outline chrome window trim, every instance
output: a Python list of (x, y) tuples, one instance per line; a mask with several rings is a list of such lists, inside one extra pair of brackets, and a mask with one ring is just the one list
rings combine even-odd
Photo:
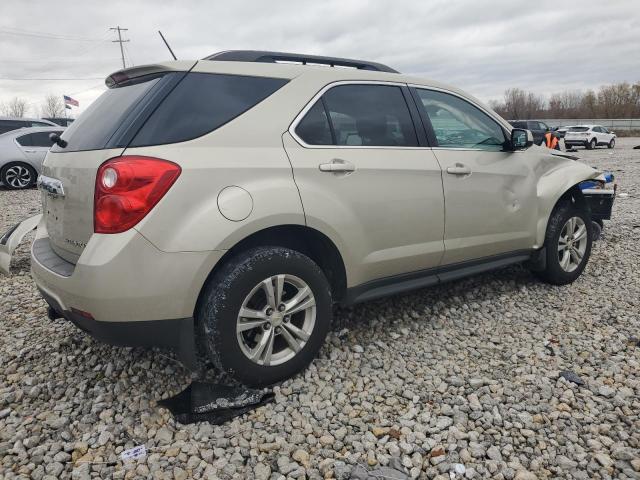
[(312, 98), (296, 116), (287, 131), (302, 148), (317, 149), (387, 149), (396, 150), (400, 149), (407, 150), (420, 150), (431, 149), (431, 147), (417, 146), (372, 146), (350, 145), (312, 145), (305, 142), (298, 136), (295, 130), (300, 122), (320, 97), (329, 90), (338, 86), (345, 85), (383, 85), (387, 86), (406, 87), (407, 83), (403, 82), (368, 80), (345, 80), (332, 82), (326, 85), (319, 91)]

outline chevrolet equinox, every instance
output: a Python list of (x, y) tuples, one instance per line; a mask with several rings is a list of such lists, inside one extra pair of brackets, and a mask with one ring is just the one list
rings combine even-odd
[(32, 275), (54, 318), (63, 317), (98, 339), (114, 344), (173, 347), (188, 364), (194, 364), (198, 350), (224, 373), (248, 385), (270, 385), (302, 371), (317, 354), (331, 325), (333, 304), (350, 304), (452, 280), (523, 261), (541, 280), (558, 286), (575, 281), (586, 266), (592, 245), (591, 206), (577, 185), (586, 179), (597, 179), (601, 173), (560, 153), (534, 145), (530, 131), (515, 128), (475, 98), (449, 85), (401, 74), (387, 66), (366, 61), (273, 52), (227, 51), (196, 61), (175, 61), (125, 69), (106, 78), (108, 90), (58, 137), (47, 155), (37, 184), (42, 192), (42, 214), (14, 227), (1, 240), (2, 270), (8, 272), (11, 251), (26, 231), (38, 225), (32, 248)]

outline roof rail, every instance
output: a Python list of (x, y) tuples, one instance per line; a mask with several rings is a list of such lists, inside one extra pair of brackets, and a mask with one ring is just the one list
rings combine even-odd
[(347, 67), (365, 70), (395, 73), (399, 72), (385, 65), (378, 63), (351, 59), (311, 55), (280, 52), (248, 50), (231, 50), (227, 51), (219, 52), (204, 58), (203, 60), (222, 61), (257, 62), (270, 63), (288, 62), (305, 64), (319, 64), (334, 67)]

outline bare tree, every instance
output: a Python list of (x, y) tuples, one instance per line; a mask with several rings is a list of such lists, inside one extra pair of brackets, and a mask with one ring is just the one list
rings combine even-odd
[(503, 101), (492, 101), (489, 106), (504, 117), (510, 119), (559, 118), (569, 119), (575, 118), (636, 118), (640, 116), (640, 81), (632, 85), (624, 81), (623, 83), (601, 86), (597, 92), (589, 89), (585, 92), (577, 91), (568, 91), (553, 93), (546, 105), (543, 98), (533, 93), (517, 88), (512, 88), (505, 91)]
[(1, 105), (0, 104), (0, 109), (3, 115), (13, 117), (24, 117), (27, 109), (27, 101), (18, 97), (15, 97), (10, 101)]
[(48, 94), (45, 99), (41, 108), (41, 117), (53, 118), (63, 116), (65, 107), (63, 103), (62, 98), (58, 95)]
[(541, 97), (531, 92), (527, 92), (518, 88), (513, 88), (505, 91), (504, 98), (504, 102), (503, 106), (497, 106), (497, 110), (502, 110), (506, 117), (512, 119), (517, 119), (534, 118), (540, 114), (544, 109), (544, 99)]

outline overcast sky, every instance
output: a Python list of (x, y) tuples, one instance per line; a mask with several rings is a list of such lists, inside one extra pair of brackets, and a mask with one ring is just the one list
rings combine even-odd
[(500, 98), (507, 87), (519, 87), (545, 95), (558, 91), (595, 88), (607, 83), (640, 81), (640, 3), (635, 0), (539, 0), (534, 2), (458, 0), (382, 0), (360, 1), (338, 0), (169, 1), (106, 0), (20, 1), (0, 0), (0, 103), (18, 95), (30, 101), (30, 115), (37, 115), (40, 102), (49, 93), (70, 95), (79, 100), (81, 107), (72, 111), (75, 116), (103, 91), (105, 76), (121, 67), (120, 51), (111, 27), (125, 27), (127, 67), (169, 59), (169, 55), (156, 31), (162, 30), (179, 59), (197, 59), (223, 49), (254, 49), (287, 51), (366, 59), (385, 63), (403, 72), (428, 77), (458, 86), (486, 101)]

